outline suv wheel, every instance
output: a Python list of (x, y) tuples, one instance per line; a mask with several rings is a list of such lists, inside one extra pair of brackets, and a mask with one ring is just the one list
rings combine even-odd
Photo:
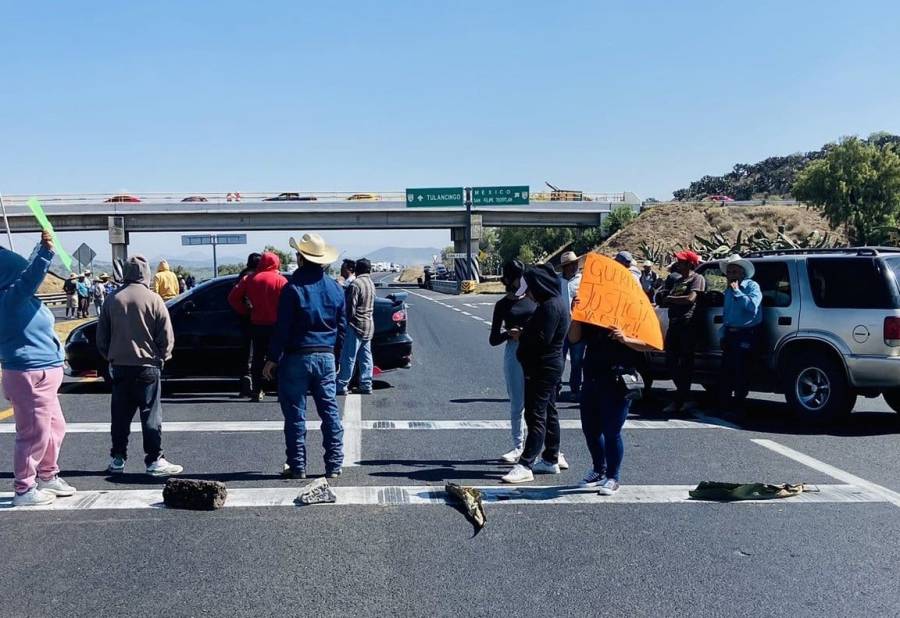
[(841, 366), (831, 358), (826, 357), (808, 360), (798, 356), (790, 362), (788, 375), (789, 379), (785, 392), (787, 401), (796, 413), (803, 419), (817, 423), (825, 423), (851, 413), (856, 401), (856, 395), (850, 388)]

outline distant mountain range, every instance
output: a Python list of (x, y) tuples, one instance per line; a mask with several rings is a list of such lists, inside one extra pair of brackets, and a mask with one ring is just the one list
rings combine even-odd
[(409, 266), (416, 265), (431, 264), (433, 255), (440, 255), (441, 250), (433, 247), (417, 248), (395, 247), (385, 247), (367, 253), (363, 256), (374, 262), (387, 262)]
[[(374, 262), (386, 262), (408, 266), (431, 264), (433, 255), (440, 255), (441, 249), (430, 247), (415, 248), (397, 247), (384, 247), (373, 251), (348, 251), (345, 256), (355, 258), (365, 257)], [(211, 276), (212, 266), (212, 257), (211, 250), (208, 255), (198, 251), (188, 252), (163, 256), (158, 255), (149, 257), (152, 272), (154, 272), (160, 260), (165, 258), (173, 269), (179, 265), (193, 272), (203, 273), (204, 277)], [(225, 255), (220, 254), (217, 259), (220, 266), (228, 264), (243, 264), (246, 259), (246, 254), (240, 255), (235, 254)], [(112, 272), (112, 266), (110, 262), (95, 260), (92, 266), (95, 273)], [(67, 275), (68, 272), (56, 256), (51, 269), (59, 275)], [(77, 264), (73, 261), (73, 269), (77, 269)]]

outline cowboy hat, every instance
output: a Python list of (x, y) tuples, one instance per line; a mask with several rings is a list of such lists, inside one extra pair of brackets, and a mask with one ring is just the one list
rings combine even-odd
[(581, 258), (573, 251), (566, 251), (561, 255), (560, 260), (560, 267), (563, 267), (569, 264), (579, 262)]
[(739, 255), (734, 254), (719, 262), (719, 268), (722, 273), (725, 273), (728, 265), (734, 264), (742, 268), (745, 274), (745, 279), (752, 279), (755, 273), (754, 265), (749, 261), (740, 257)]
[(319, 234), (313, 233), (308, 233), (303, 235), (299, 244), (294, 238), (290, 238), (290, 246), (294, 249), (302, 256), (304, 260), (317, 264), (323, 265), (330, 264), (336, 261), (339, 256), (339, 250), (326, 244), (324, 240)]

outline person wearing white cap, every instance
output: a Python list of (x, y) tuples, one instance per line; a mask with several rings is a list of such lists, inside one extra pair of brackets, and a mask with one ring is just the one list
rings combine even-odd
[(724, 303), (722, 337), (722, 403), (727, 406), (732, 406), (735, 412), (739, 412), (748, 394), (747, 377), (748, 366), (759, 336), (759, 326), (762, 321), (762, 293), (759, 285), (752, 278), (756, 271), (751, 262), (735, 254), (720, 262), (719, 267), (726, 276), (728, 284), (724, 293)]
[(298, 267), (282, 290), (279, 299), (276, 324), (271, 338), (263, 374), (266, 379), (272, 380), (277, 369), (279, 402), (284, 416), (287, 466), (282, 475), (292, 478), (306, 478), (306, 419), (307, 393), (311, 391), (322, 425), (326, 479), (340, 476), (343, 460), (343, 430), (336, 399), (335, 349), (342, 346), (347, 323), (344, 289), (335, 280), (325, 275), (324, 269), (338, 259), (338, 250), (326, 244), (320, 234), (304, 234), (300, 242), (290, 238), (290, 246), (296, 250)]

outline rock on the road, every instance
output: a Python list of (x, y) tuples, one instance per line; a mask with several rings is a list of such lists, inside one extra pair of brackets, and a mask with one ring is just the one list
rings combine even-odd
[(212, 481), (188, 479), (169, 479), (163, 490), (163, 498), (165, 505), (169, 508), (196, 510), (215, 510), (223, 507), (227, 496), (227, 490), (224, 483), (217, 481)]

